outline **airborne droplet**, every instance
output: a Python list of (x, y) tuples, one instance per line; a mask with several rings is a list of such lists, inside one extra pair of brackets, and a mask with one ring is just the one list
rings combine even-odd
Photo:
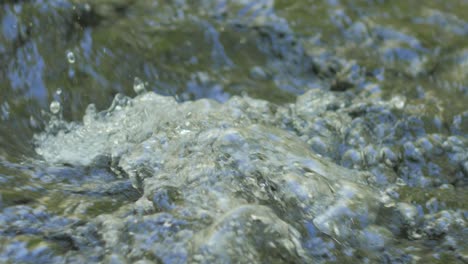
[(50, 105), (50, 110), (52, 113), (53, 114), (58, 114), (60, 112), (61, 106), (59, 102), (57, 101), (52, 101)]
[(75, 57), (74, 53), (72, 51), (68, 51), (67, 54), (67, 59), (70, 64), (74, 64), (76, 60)]
[(134, 83), (133, 85), (134, 91), (138, 94), (144, 93), (146, 91), (144, 82), (138, 77), (135, 77), (134, 79)]

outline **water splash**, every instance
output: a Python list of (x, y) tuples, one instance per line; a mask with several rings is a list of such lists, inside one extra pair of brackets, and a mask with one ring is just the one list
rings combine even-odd
[(72, 51), (68, 51), (66, 55), (67, 57), (67, 59), (70, 64), (74, 64), (76, 61), (76, 59), (74, 53)]
[(61, 108), (61, 104), (57, 101), (53, 100), (55, 101), (52, 101), (49, 108), (52, 114), (56, 115), (60, 112)]
[(145, 84), (139, 77), (135, 77), (134, 80), (133, 88), (136, 94), (141, 94), (145, 92), (146, 92)]

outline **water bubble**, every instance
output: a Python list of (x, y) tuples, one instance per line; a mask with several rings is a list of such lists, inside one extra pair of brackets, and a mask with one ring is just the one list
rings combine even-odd
[(72, 51), (68, 51), (67, 54), (67, 59), (70, 64), (74, 64), (76, 60), (75, 57), (74, 53)]
[(50, 111), (54, 114), (58, 114), (61, 108), (61, 106), (59, 102), (57, 101), (52, 101), (50, 105)]
[(56, 93), (57, 96), (60, 96), (62, 93), (62, 89), (60, 88), (58, 88), (55, 93)]
[(146, 91), (144, 82), (138, 77), (135, 77), (134, 79), (134, 83), (133, 85), (134, 91), (138, 94), (144, 93)]

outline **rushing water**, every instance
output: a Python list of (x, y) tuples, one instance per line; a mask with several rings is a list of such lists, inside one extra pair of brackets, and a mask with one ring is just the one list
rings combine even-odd
[(468, 259), (467, 197), (468, 156), (468, 1), (377, 1), (207, 0), (193, 1), (71, 0), (7, 1), (0, 3), (0, 262), (7, 263), (361, 263), (466, 263)]

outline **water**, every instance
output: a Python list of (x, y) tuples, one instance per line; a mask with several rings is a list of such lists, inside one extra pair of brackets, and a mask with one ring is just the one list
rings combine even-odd
[(58, 114), (60, 112), (61, 106), (59, 102), (57, 101), (53, 101), (50, 105), (50, 112), (53, 114)]
[(145, 85), (143, 81), (140, 78), (136, 77), (135, 76), (133, 87), (136, 94), (140, 94), (146, 91)]
[(466, 1), (427, 1), (423, 4), (404, 1), (288, 1), (148, 1), (51, 1), (1, 3), (0, 64), (0, 263), (87, 263), (91, 262), (192, 263), (466, 263), (468, 154), (467, 149), (468, 26)]
[(68, 51), (67, 54), (67, 59), (70, 64), (74, 64), (76, 60), (75, 57), (74, 53), (70, 51)]

